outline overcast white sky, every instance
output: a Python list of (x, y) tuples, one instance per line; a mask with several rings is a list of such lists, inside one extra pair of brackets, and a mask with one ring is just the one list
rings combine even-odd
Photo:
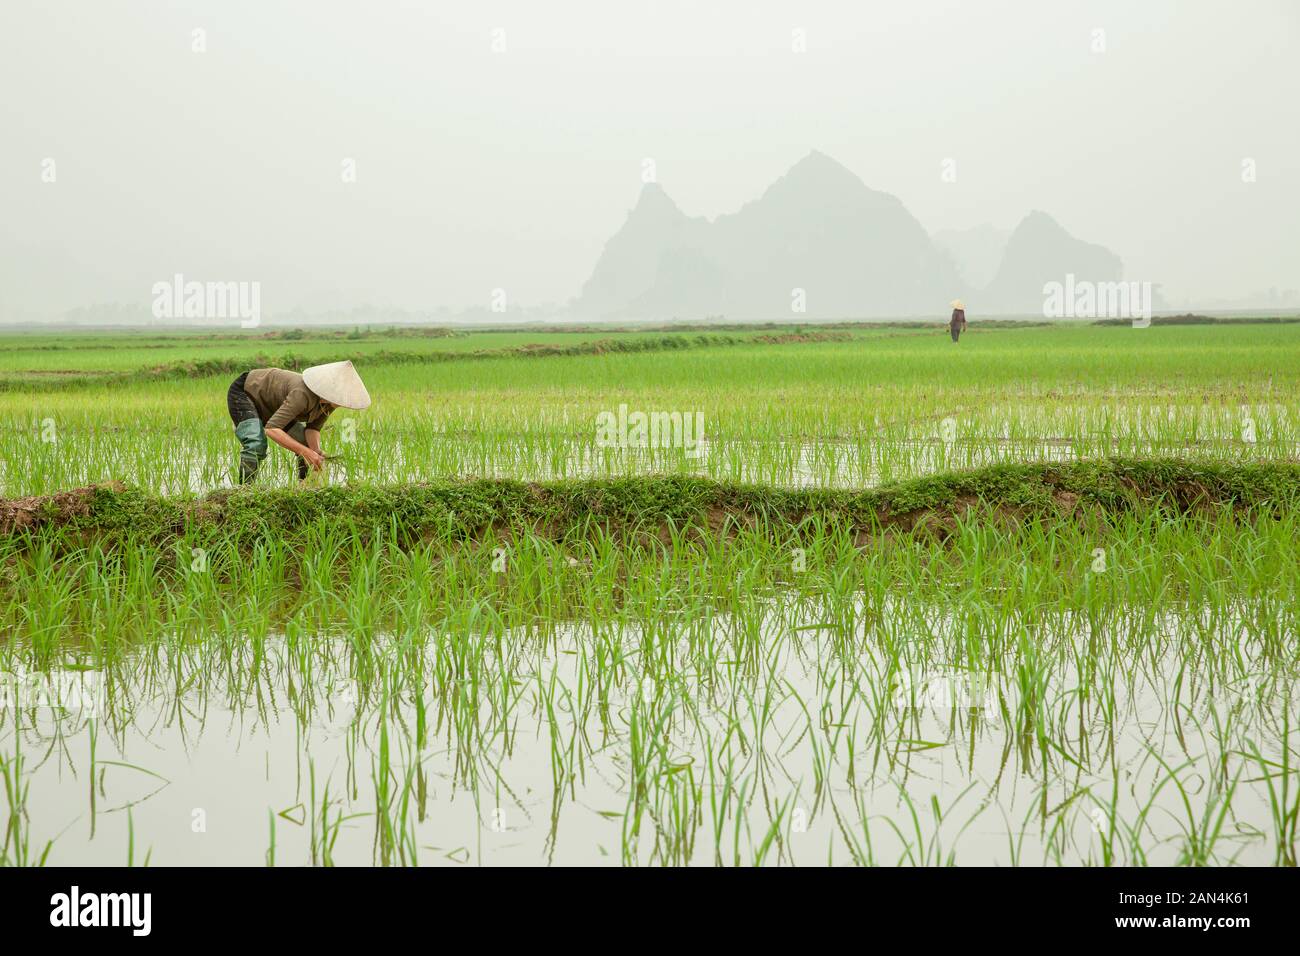
[[(0, 253), (10, 260), (0, 303), (63, 309), (95, 300), (149, 301), (151, 284), (178, 271), (197, 279), (262, 281), (264, 309), (486, 304), (497, 286), (522, 305), (576, 296), (603, 246), (638, 198), (643, 157), (654, 158), (660, 182), (687, 214), (713, 216), (738, 209), (814, 147), (838, 159), (872, 187), (896, 194), (928, 230), (1014, 224), (1032, 208), (1044, 209), (1080, 238), (1105, 244), (1123, 257), (1130, 278), (1160, 282), (1175, 302), (1300, 285), (1300, 121), (1300, 4), (1280, 0), (1097, 2), (620, 2), (454, 2), (3, 0), (0, 16)], [(942, 182), (941, 163), (956, 159), (957, 183)], [(356, 160), (357, 182), (342, 182), (341, 162)], [(807, 53), (792, 52), (794, 29), (806, 31)], [(206, 53), (191, 51), (195, 28), (206, 30)], [(1244, 158), (1256, 162), (1257, 182), (1242, 182)], [(46, 158), (55, 160), (56, 182), (41, 182)], [(1105, 53), (1092, 51), (1097, 28), (1105, 30)], [(506, 52), (492, 52), (496, 29), (504, 31)]]

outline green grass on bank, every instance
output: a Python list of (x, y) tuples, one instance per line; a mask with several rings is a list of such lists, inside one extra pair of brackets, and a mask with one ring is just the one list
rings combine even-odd
[(559, 539), (582, 534), (593, 527), (620, 535), (697, 530), (715, 532), (760, 524), (777, 533), (796, 533), (805, 522), (826, 522), (865, 531), (936, 529), (929, 517), (952, 518), (983, 507), (986, 514), (1008, 508), (1017, 516), (1091, 514), (1167, 509), (1174, 512), (1223, 506), (1238, 512), (1259, 509), (1278, 512), (1300, 503), (1300, 464), (1287, 462), (1235, 463), (1215, 461), (1109, 459), (1056, 465), (1000, 465), (967, 472), (942, 473), (868, 490), (792, 489), (730, 484), (685, 476), (647, 477), (531, 483), (508, 480), (478, 480), (425, 485), (329, 487), (316, 490), (248, 488), (195, 500), (170, 499), (127, 488), (99, 487), (22, 501), (0, 501), (0, 527), (10, 535), (67, 534), (75, 544), (88, 535), (110, 539), (151, 540), (163, 547), (183, 539), (231, 540), (246, 548), (271, 537), (296, 541), (320, 525), (334, 524), (366, 537), (390, 535), (397, 542), (435, 538), (458, 541), (527, 533)]
[(0, 390), (55, 390), (85, 386), (229, 375), (255, 367), (301, 368), (347, 358), (369, 366), (437, 363), (490, 358), (521, 358), (661, 351), (748, 343), (777, 344), (774, 340), (793, 336), (811, 341), (843, 341), (854, 337), (855, 331), (811, 327), (785, 327), (753, 330), (637, 332), (591, 329), (577, 331), (451, 332), (444, 330), (371, 330), (353, 335), (310, 333), (213, 334), (205, 337), (175, 335), (159, 337), (122, 332), (115, 335), (30, 337), (0, 333)]

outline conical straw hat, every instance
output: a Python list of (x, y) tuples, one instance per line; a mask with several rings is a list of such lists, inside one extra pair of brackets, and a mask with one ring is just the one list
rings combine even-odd
[(964, 305), (961, 299), (954, 299), (950, 304), (951, 307), (957, 309), (964, 309)]
[(359, 410), (367, 408), (372, 402), (363, 382), (350, 361), (346, 360), (312, 367), (305, 369), (302, 374), (305, 385), (320, 398), (338, 406)]

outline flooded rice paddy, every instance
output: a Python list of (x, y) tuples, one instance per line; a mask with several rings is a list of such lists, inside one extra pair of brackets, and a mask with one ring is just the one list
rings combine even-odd
[[(324, 480), (333, 483), (401, 484), (479, 478), (507, 478), (532, 481), (677, 473), (733, 482), (807, 488), (864, 488), (950, 470), (972, 469), (1003, 463), (1053, 463), (1104, 457), (1209, 457), (1227, 460), (1293, 460), (1300, 456), (1300, 407), (1278, 403), (1234, 404), (1064, 403), (1058, 398), (1035, 404), (993, 404), (947, 408), (942, 398), (918, 399), (914, 415), (847, 415), (842, 408), (824, 419), (770, 408), (759, 423), (733, 411), (716, 418), (689, 410), (676, 414), (701, 416), (701, 434), (665, 434), (612, 446), (599, 440), (595, 423), (598, 414), (563, 405), (555, 409), (437, 412), (411, 408), (367, 418), (342, 416), (331, 427), (327, 449), (334, 456)], [(237, 447), (228, 421), (208, 413), (191, 427), (139, 431), (132, 423), (78, 411), (0, 431), (0, 486), (8, 496), (43, 494), (99, 482), (120, 481), (157, 494), (190, 496), (232, 486)], [(288, 485), (297, 479), (289, 455), (274, 448), (258, 480), (265, 485)]]
[[(216, 526), (205, 539), (133, 537), (128, 511), (109, 542), (74, 527), (0, 540), (0, 864), (698, 864), (1295, 865), (1299, 816), (1300, 508), (1234, 506), (1273, 493), (1240, 474), (1214, 503), (1199, 502), (1194, 474), (1180, 502), (1006, 523), (995, 506), (942, 520), (943, 535), (866, 536), (817, 518), (694, 538), (677, 528), (652, 527), (649, 545), (584, 514), (542, 541), (523, 528), (489, 529), (482, 540), (408, 538), (350, 517), (305, 526), (274, 513), (291, 537)], [(363, 414), (335, 414), (321, 444), (335, 458), (325, 481), (370, 490), (480, 478), (543, 480), (687, 475), (757, 485), (752, 501), (780, 501), (786, 488), (858, 488), (1002, 464), (1125, 458), (1229, 466), (1300, 459), (1296, 325), (984, 330), (953, 348), (944, 334), (862, 334), (849, 341), (387, 365), (356, 353), (376, 403)], [(108, 482), (182, 499), (229, 488), (237, 451), (223, 398), (233, 372), (69, 385), (13, 379), (0, 397), (0, 494), (15, 499)], [(161, 360), (122, 333), (78, 357), (63, 340), (47, 343), (57, 367), (147, 369)], [(600, 416), (624, 408), (700, 424), (663, 442), (602, 441)], [(282, 489), (294, 480), (289, 455), (273, 448), (258, 485)], [(257, 496), (267, 509), (308, 513), (309, 496)], [(219, 350), (261, 363), (259, 340)], [(43, 363), (30, 348), (10, 364), (16, 373)], [(308, 343), (334, 359), (342, 342)], [(201, 339), (168, 344), (185, 357)], [(376, 334), (373, 348), (404, 348)], [(535, 333), (500, 334), (525, 345)]]
[(97, 671), (9, 672), (3, 735), (7, 781), (26, 790), (24, 817), (11, 825), (10, 846), (51, 863), (258, 864), (753, 863), (822, 864), (1272, 864), (1294, 853), (1294, 820), (1285, 820), (1300, 763), (1295, 660), (1267, 607), (1153, 613), (1134, 607), (1100, 614), (1021, 613), (909, 603), (817, 605), (775, 592), (726, 614), (664, 617), (645, 627), (603, 620), (499, 629), (489, 623), (360, 641), (344, 633), (211, 636), (198, 645), (171, 636)]

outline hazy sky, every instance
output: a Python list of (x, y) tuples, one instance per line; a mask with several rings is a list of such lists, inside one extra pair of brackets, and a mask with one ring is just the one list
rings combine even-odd
[[(512, 303), (562, 302), (578, 294), (603, 245), (638, 198), (644, 158), (654, 159), (659, 181), (687, 214), (712, 216), (738, 209), (814, 147), (837, 159), (874, 188), (896, 194), (929, 231), (988, 223), (1009, 228), (1032, 208), (1046, 210), (1076, 237), (1106, 245), (1123, 257), (1129, 278), (1161, 282), (1174, 302), (1300, 285), (1300, 4), (1282, 0), (946, 3), (685, 2), (353, 2), (4, 0), (0, 8), (0, 221), (0, 307), (59, 310), (97, 300), (149, 302), (152, 283), (178, 272), (197, 279), (261, 281), (264, 309), (348, 307), (368, 302), (413, 309), (488, 304), (493, 288), (504, 288)], [(1242, 182), (1244, 159), (1254, 160), (1257, 182)], [(356, 182), (344, 183), (341, 164), (355, 159)], [(940, 177), (946, 158), (955, 159), (956, 183)], [(193, 52), (195, 28), (205, 31), (206, 52)], [(795, 29), (806, 37), (807, 52), (792, 51)], [(41, 180), (51, 158), (56, 181)]]

